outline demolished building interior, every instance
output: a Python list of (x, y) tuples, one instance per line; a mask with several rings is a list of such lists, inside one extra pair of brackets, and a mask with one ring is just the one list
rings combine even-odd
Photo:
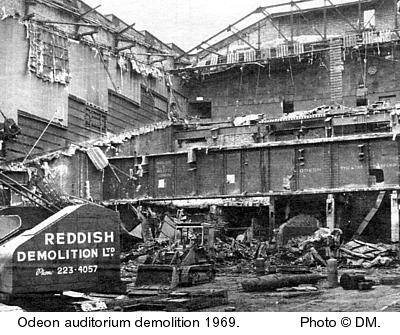
[[(229, 303), (226, 290), (215, 290), (214, 281), (227, 272), (241, 277), (243, 291), (274, 291), (306, 284), (309, 289), (295, 291), (312, 295), (317, 288), (311, 286), (327, 277), (329, 286), (336, 287), (340, 281), (328, 272), (339, 267), (342, 289), (368, 290), (377, 285), (400, 285), (399, 255), (400, 221), (399, 205), (400, 179), (400, 91), (399, 2), (391, 0), (318, 1), (302, 0), (260, 7), (186, 52), (173, 43), (165, 43), (149, 32), (137, 30), (135, 24), (126, 23), (114, 15), (105, 15), (79, 0), (0, 0), (0, 90), (0, 106), (3, 118), (0, 129), (1, 156), (0, 177), (0, 296), (21, 298), (23, 294), (80, 290), (86, 293), (96, 289), (102, 293), (129, 292), (131, 300), (124, 305), (109, 298), (103, 304), (93, 300), (68, 307), (83, 310), (200, 309)], [(192, 304), (178, 304), (176, 287), (204, 284), (213, 292), (186, 292)], [(37, 262), (35, 273), (21, 270), (21, 276), (38, 278), (35, 290), (9, 270), (26, 262)], [(362, 271), (380, 268), (393, 271), (370, 281)], [(78, 243), (80, 237), (88, 249), (65, 250), (64, 245)], [(54, 254), (58, 263), (51, 268), (47, 261), (55, 260), (48, 247), (62, 245)], [(82, 284), (83, 276), (99, 268), (98, 276)], [(56, 272), (72, 274), (59, 284)], [(93, 241), (105, 244), (101, 251), (90, 248)], [(57, 284), (46, 286), (40, 280), (53, 277)], [(74, 268), (68, 263), (75, 258), (84, 267)], [(56, 235), (57, 225), (72, 233)], [(120, 266), (121, 274), (117, 277), (115, 268)], [(40, 245), (45, 230), (45, 245)], [(28, 239), (35, 233), (37, 242)], [(24, 302), (24, 308), (35, 308)]]

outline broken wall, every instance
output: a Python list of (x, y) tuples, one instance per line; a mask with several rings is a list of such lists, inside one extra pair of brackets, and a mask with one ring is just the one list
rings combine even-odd
[[(331, 104), (331, 97), (329, 71), (329, 57), (325, 56), (313, 61), (313, 64), (283, 61), (274, 62), (270, 69), (268, 63), (263, 69), (256, 66), (245, 66), (242, 71), (238, 68), (217, 74), (206, 75), (200, 80), (193, 80), (190, 89), (190, 101), (194, 101), (198, 97), (202, 97), (207, 101), (212, 101), (212, 118), (217, 120), (248, 114), (264, 114), (269, 118), (277, 118), (283, 115), (283, 101), (293, 102), (294, 111), (311, 110), (318, 106)], [(393, 103), (400, 100), (400, 91), (397, 84), (400, 67), (400, 48), (396, 46), (383, 47), (375, 46), (373, 50), (370, 49), (365, 61), (365, 52), (353, 51), (344, 53), (344, 66), (341, 83), (344, 106), (356, 106), (359, 93), (359, 88), (365, 86), (369, 103), (377, 101), (385, 101)]]
[(294, 101), (295, 110), (305, 110), (312, 109), (318, 106), (330, 103), (329, 82), (329, 71), (318, 62), (314, 64), (291, 64), (283, 60), (277, 65), (277, 69), (270, 69), (268, 64), (262, 68), (255, 66), (245, 66), (242, 73), (239, 68), (222, 73), (205, 76), (203, 80), (194, 83), (190, 90), (190, 101), (195, 101), (197, 96), (212, 101), (212, 119), (220, 119), (251, 114), (265, 114), (270, 118), (277, 118), (283, 115), (282, 104), (283, 99)]
[[(335, 142), (330, 139), (316, 139), (300, 145), (295, 141), (281, 145), (272, 143), (261, 148), (226, 150), (206, 149), (196, 150), (195, 160), (188, 163), (188, 153), (179, 153), (148, 157), (144, 176), (134, 180), (129, 177), (135, 170), (135, 164), (142, 164), (139, 159), (136, 163), (134, 157), (114, 158), (110, 160), (123, 171), (125, 175), (117, 173), (122, 183), (114, 184), (112, 173), (106, 171), (104, 191), (105, 200), (146, 198), (171, 199), (184, 196), (191, 197), (210, 197), (226, 195), (232, 196), (266, 194), (270, 192), (288, 194), (292, 192), (317, 193), (323, 188), (327, 193), (331, 189), (345, 192), (378, 187), (387, 188), (399, 186), (398, 168), (399, 164), (399, 142), (393, 141), (389, 135), (381, 138), (357, 139)], [(375, 170), (380, 170), (383, 180), (377, 178)], [(136, 191), (140, 184), (140, 192)]]
[(77, 151), (71, 156), (61, 155), (56, 159), (51, 160), (46, 164), (41, 164), (50, 181), (52, 186), (58, 193), (80, 198), (93, 200), (95, 202), (99, 202), (102, 200), (104, 172), (97, 170), (85, 152)]
[[(48, 124), (50, 120), (54, 121), (40, 140), (32, 154), (62, 148), (72, 143), (77, 143), (103, 136), (107, 133), (119, 133), (128, 129), (134, 129), (147, 124), (169, 119), (169, 104), (173, 101), (178, 101), (181, 116), (186, 112), (186, 95), (180, 86), (180, 80), (175, 80), (163, 70), (171, 66), (172, 57), (151, 59), (157, 62), (157, 66), (147, 64), (148, 58), (138, 54), (147, 53), (155, 37), (151, 35), (146, 36), (133, 29), (126, 31), (123, 36), (137, 42), (130, 52), (119, 54), (114, 48), (130, 45), (127, 41), (116, 43), (115, 31), (124, 29), (127, 25), (116, 17), (111, 20), (95, 12), (88, 13), (85, 19), (101, 26), (93, 41), (88, 35), (80, 41), (74, 39), (77, 33), (84, 33), (94, 29), (89, 27), (76, 27), (72, 25), (56, 25), (46, 28), (53, 35), (60, 34), (68, 36), (68, 47), (61, 52), (67, 60), (64, 70), (67, 80), (61, 82), (53, 80), (54, 76), (48, 73), (46, 43), (41, 50), (43, 33), (38, 32), (39, 40), (28, 40), (25, 25), (19, 20), (26, 14), (35, 14), (35, 19), (66, 22), (78, 22), (76, 16), (91, 9), (79, 0), (73, 4), (65, 2), (28, 3), (25, 8), (24, 1), (4, 1), (6, 14), (0, 22), (0, 40), (4, 45), (0, 49), (0, 89), (4, 92), (0, 104), (5, 115), (21, 123), (22, 136), (14, 142), (8, 144), (8, 159), (23, 157)], [(157, 40), (153, 47), (159, 47), (163, 52), (173, 53), (165, 44)], [(34, 120), (34, 132), (28, 127), (25, 118)], [(35, 55), (45, 60), (44, 65), (35, 60)], [(55, 63), (60, 61), (57, 48)], [(141, 65), (135, 69), (132, 60)], [(17, 15), (13, 7), (17, 8)]]
[[(313, 41), (313, 42), (320, 41), (325, 31), (324, 12), (322, 7), (316, 10), (310, 10), (304, 9), (302, 13), (297, 12), (298, 8), (293, 6), (293, 26), (290, 12), (287, 14), (274, 14), (271, 10), (272, 18), (272, 22), (266, 18), (262, 19), (262, 15), (260, 14), (262, 21), (243, 30), (239, 33), (242, 38), (255, 47), (263, 49), (273, 47), (286, 42), (283, 36), (290, 41), (292, 34), (296, 42), (297, 37), (301, 36), (300, 42)], [(355, 33), (354, 28), (358, 29), (360, 24), (361, 28), (364, 23), (364, 10), (375, 9), (375, 28), (379, 30), (394, 29), (395, 18), (394, 13), (394, 5), (392, 0), (384, 0), (374, 3), (361, 3), (361, 23), (359, 17), (358, 4), (339, 6), (338, 10), (334, 8), (327, 8), (326, 13), (326, 33), (328, 38), (331, 36), (340, 36), (350, 33)], [(233, 35), (220, 42), (213, 45), (213, 49), (223, 54), (236, 50), (239, 51), (252, 50), (248, 45)], [(206, 51), (199, 54), (201, 60), (206, 55)], [(210, 59), (216, 55), (211, 54), (203, 59)], [(327, 3), (327, 7), (331, 7), (331, 4)], [(306, 8), (307, 4), (303, 7), (300, 3), (300, 7)]]
[(68, 124), (68, 92), (63, 85), (43, 81), (28, 71), (27, 64), (29, 45), (26, 35), (26, 30), (24, 25), (13, 18), (7, 18), (0, 21), (0, 39), (2, 46), (0, 49), (0, 66), (1, 70), (0, 81), (0, 89), (3, 93), (0, 102), (0, 107), (6, 116), (17, 120), (17, 110), (27, 111), (48, 120), (52, 118), (56, 110), (60, 119), (62, 117), (64, 126)]

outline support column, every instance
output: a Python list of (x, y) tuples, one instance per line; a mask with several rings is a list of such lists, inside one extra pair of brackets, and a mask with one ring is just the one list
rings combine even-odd
[(326, 201), (326, 218), (327, 228), (330, 228), (328, 229), (333, 230), (335, 227), (335, 201), (334, 196), (333, 194), (329, 194)]
[(399, 225), (400, 220), (399, 213), (398, 192), (399, 191), (393, 191), (391, 195), (391, 242), (394, 243), (398, 243), (400, 238)]
[(273, 232), (276, 227), (275, 216), (275, 197), (271, 196), (269, 198), (269, 215), (268, 219), (269, 227), (269, 240), (271, 241), (273, 237)]

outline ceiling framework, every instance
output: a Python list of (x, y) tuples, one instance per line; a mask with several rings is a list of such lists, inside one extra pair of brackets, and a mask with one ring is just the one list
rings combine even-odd
[[(348, 35), (360, 42), (361, 47), (366, 44), (365, 38), (372, 43), (382, 40), (377, 31), (374, 38), (363, 23), (363, 16), (362, 5), (377, 4), (377, 9), (390, 0), (358, 0), (339, 3), (335, 0), (301, 0), (299, 1), (289, 1), (285, 3), (260, 7), (230, 25), (176, 58), (178, 62), (180, 58), (189, 57), (192, 61), (192, 65), (179, 68), (176, 72), (184, 72), (203, 71), (208, 72), (213, 69), (217, 72), (230, 67), (250, 63), (268, 63), (273, 59), (280, 59), (297, 57), (300, 59), (313, 58), (316, 53), (327, 51), (331, 39), (346, 39), (340, 35), (332, 37), (327, 34), (329, 24), (327, 16), (327, 10), (333, 10), (343, 19), (350, 29)], [(267, 22), (277, 32), (283, 43), (277, 43), (276, 47), (272, 47), (267, 50), (262, 50), (261, 46), (260, 27)], [(302, 18), (316, 34), (313, 41), (298, 42), (294, 33), (296, 23), (294, 19), (295, 15)], [(245, 58), (241, 56), (235, 58), (229, 57), (229, 47), (235, 40), (250, 48)], [(358, 21), (356, 25), (346, 17), (344, 8), (358, 5)], [(322, 22), (318, 30), (306, 15), (317, 11), (322, 12)], [(383, 42), (399, 41), (399, 33), (397, 29), (397, 14), (393, 18), (393, 35), (389, 39), (386, 34)], [(284, 33), (278, 21), (282, 17), (288, 18), (290, 26), (290, 37), (287, 28)], [(258, 43), (245, 38), (258, 29)], [(397, 0), (393, 1), (394, 13), (397, 13)], [(250, 19), (251, 24), (247, 24)]]

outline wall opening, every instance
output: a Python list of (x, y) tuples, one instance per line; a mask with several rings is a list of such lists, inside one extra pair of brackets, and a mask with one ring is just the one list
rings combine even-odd
[(294, 112), (294, 101), (292, 100), (288, 100), (284, 99), (282, 102), (282, 109), (284, 114), (286, 114)]
[(383, 183), (384, 181), (384, 173), (382, 169), (370, 169), (369, 171), (369, 175), (375, 177), (375, 182), (378, 183)]
[(189, 102), (189, 108), (188, 112), (189, 116), (195, 117), (199, 117), (200, 119), (204, 119), (211, 118), (212, 107), (212, 103), (208, 101), (197, 101), (193, 102)]
[(375, 9), (370, 9), (372, 10), (365, 10), (364, 13), (364, 28), (367, 29), (374, 29), (375, 27)]
[(367, 106), (368, 104), (368, 99), (366, 97), (362, 96), (361, 97), (357, 97), (356, 104), (356, 106)]

